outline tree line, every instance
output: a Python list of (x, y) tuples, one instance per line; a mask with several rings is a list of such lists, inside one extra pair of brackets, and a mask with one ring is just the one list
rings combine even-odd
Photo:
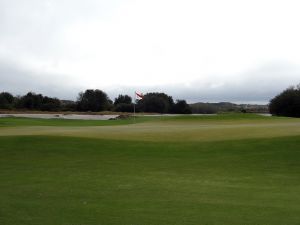
[[(22, 96), (14, 96), (8, 92), (0, 92), (0, 109), (9, 110), (26, 110), (49, 111), (80, 111), (84, 112), (88, 111), (95, 112), (104, 111), (127, 112), (134, 112), (134, 102), (130, 96), (121, 94), (112, 101), (104, 91), (97, 89), (89, 89), (79, 93), (76, 101), (61, 100), (57, 98), (54, 98), (30, 92)], [(135, 105), (136, 112), (170, 113), (181, 114), (198, 113), (212, 113), (211, 110), (215, 110), (215, 108), (211, 108), (212, 104), (208, 105), (198, 104), (200, 103), (190, 105), (184, 100), (178, 100), (174, 101), (172, 97), (164, 93), (153, 92), (145, 94), (143, 98), (139, 100), (136, 100)], [(269, 106), (269, 110), (272, 115), (281, 116), (300, 117), (300, 85), (288, 88), (278, 95), (271, 99)], [(217, 103), (212, 105), (215, 106), (224, 105), (224, 103)], [(228, 106), (232, 107), (226, 103), (226, 107)]]
[(112, 101), (104, 91), (97, 89), (89, 89), (79, 93), (76, 101), (68, 101), (50, 97), (30, 92), (22, 96), (14, 96), (8, 92), (4, 92), (0, 93), (0, 109), (13, 110), (24, 110), (51, 111), (78, 111), (85, 112), (89, 111), (94, 112), (106, 111), (125, 112), (134, 112), (134, 103), (136, 112), (170, 113), (183, 114), (187, 114), (191, 113), (191, 109), (185, 100), (178, 100), (174, 101), (172, 97), (164, 93), (153, 92), (145, 94), (142, 99), (136, 100), (136, 102), (128, 95), (120, 95)]

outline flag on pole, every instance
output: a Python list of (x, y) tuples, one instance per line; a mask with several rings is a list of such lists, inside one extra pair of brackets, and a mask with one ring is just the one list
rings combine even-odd
[(135, 90), (134, 101), (134, 105), (133, 103), (134, 109), (134, 124), (135, 122), (135, 118), (136, 116), (135, 117), (136, 112), (136, 108), (135, 110), (136, 104), (136, 99), (143, 99), (144, 97), (142, 93), (137, 93)]
[(144, 97), (142, 93), (139, 93), (135, 92), (136, 97), (139, 99), (143, 99)]

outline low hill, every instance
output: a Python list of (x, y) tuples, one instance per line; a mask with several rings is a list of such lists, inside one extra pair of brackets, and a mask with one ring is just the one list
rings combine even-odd
[(268, 105), (248, 104), (236, 104), (228, 102), (210, 103), (199, 102), (197, 103), (190, 104), (191, 109), (193, 114), (211, 114), (223, 112), (242, 112), (261, 113), (269, 113)]

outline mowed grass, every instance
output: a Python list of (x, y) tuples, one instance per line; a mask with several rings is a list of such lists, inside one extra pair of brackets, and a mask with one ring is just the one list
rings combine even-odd
[[(54, 126), (48, 124), (13, 126), (3, 126), (0, 131), (0, 224), (9, 225), (16, 224), (33, 225), (37, 224), (84, 225), (136, 225), (196, 225), (226, 224), (235, 225), (274, 225), (295, 225), (300, 223), (300, 142), (299, 119), (281, 118), (268, 118), (250, 115), (222, 115), (214, 117), (192, 117), (148, 118), (136, 124), (89, 126), (75, 124), (68, 126), (62, 124)], [(188, 139), (189, 134), (194, 137)]]

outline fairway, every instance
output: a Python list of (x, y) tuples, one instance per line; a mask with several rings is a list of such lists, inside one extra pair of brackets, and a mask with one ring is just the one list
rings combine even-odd
[(87, 121), (50, 119), (0, 118), (0, 224), (7, 225), (54, 225), (208, 225), (295, 225), (300, 223), (300, 119), (261, 116), (252, 114), (223, 114), (214, 116), (140, 117), (135, 120), (131, 119), (106, 121)]

